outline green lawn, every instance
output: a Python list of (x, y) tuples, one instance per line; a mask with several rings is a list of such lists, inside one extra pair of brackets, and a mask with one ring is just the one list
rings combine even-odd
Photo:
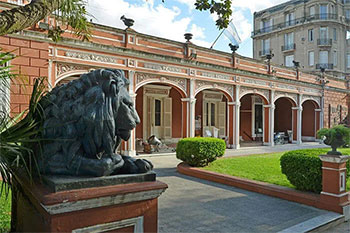
[[(9, 232), (10, 228), (11, 214), (11, 194), (10, 192), (6, 198), (5, 191), (3, 190), (0, 197), (0, 232)], [(0, 190), (1, 188), (2, 183), (0, 180)]]
[[(288, 187), (295, 188), (288, 180), (284, 174), (282, 174), (280, 164), (280, 158), (284, 153), (273, 153), (271, 154), (255, 155), (239, 157), (225, 158), (219, 159), (210, 164), (202, 169), (206, 170), (224, 174), (250, 179)], [(340, 151), (344, 154), (350, 154), (350, 149), (341, 149)], [(350, 178), (347, 181), (347, 189), (350, 190)]]

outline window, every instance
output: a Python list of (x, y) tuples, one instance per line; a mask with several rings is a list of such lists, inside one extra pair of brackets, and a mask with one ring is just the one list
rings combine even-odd
[(155, 126), (161, 126), (161, 101), (157, 99), (155, 99)]
[(268, 19), (270, 20), (262, 20), (260, 23), (260, 28), (262, 32), (270, 32), (272, 29), (272, 19)]
[(338, 57), (337, 56), (337, 51), (333, 51), (333, 65), (336, 66), (337, 66)]
[(293, 63), (294, 59), (294, 55), (288, 55), (290, 56), (285, 56), (285, 66), (289, 67), (293, 67), (295, 65)]
[(308, 54), (309, 66), (313, 66), (314, 64), (314, 51), (309, 51)]
[(333, 28), (333, 40), (336, 41), (337, 41), (337, 32), (336, 28)]
[(328, 51), (320, 51), (319, 56), (319, 63), (322, 64), (328, 64)]
[(294, 13), (287, 13), (285, 16), (285, 22), (286, 26), (296, 25), (295, 24), (294, 17)]
[(288, 46), (294, 43), (294, 33), (286, 33), (284, 37), (284, 42), (285, 46)]
[(350, 53), (348, 54), (347, 55), (347, 64), (346, 66), (349, 70), (350, 68)]
[(313, 17), (315, 14), (315, 6), (311, 6), (309, 10), (311, 12), (309, 12), (311, 17)]
[(265, 39), (267, 40), (262, 40), (262, 55), (270, 54), (270, 39)]
[(350, 10), (346, 10), (345, 13), (345, 15), (346, 19), (350, 19)]
[(309, 29), (308, 32), (308, 41), (311, 41), (309, 42), (314, 41), (314, 29)]
[(320, 5), (320, 11), (319, 9), (320, 15), (320, 19), (327, 19), (328, 10), (327, 5)]
[(215, 117), (216, 113), (215, 108), (215, 104), (213, 103), (211, 103), (211, 126), (215, 126)]
[(328, 28), (326, 27), (320, 27), (320, 39), (328, 39)]

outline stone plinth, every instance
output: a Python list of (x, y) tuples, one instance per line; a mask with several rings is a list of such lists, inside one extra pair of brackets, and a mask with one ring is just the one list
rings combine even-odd
[(346, 190), (346, 163), (350, 156), (342, 155), (319, 155), (322, 162), (322, 191), (320, 197), (321, 202), (326, 205), (333, 206), (332, 210), (340, 213), (344, 213), (346, 217), (349, 217), (347, 212), (348, 212), (350, 202), (349, 201), (349, 194)]
[(167, 187), (166, 184), (155, 180), (155, 175), (152, 171), (151, 173), (134, 175), (124, 175), (96, 178), (52, 177), (44, 177), (43, 179), (46, 184), (37, 183), (31, 184), (23, 177), (17, 177), (14, 181), (13, 199), (12, 220), (12, 231), (29, 232), (143, 232), (157, 232), (157, 221), (158, 203), (157, 199)]

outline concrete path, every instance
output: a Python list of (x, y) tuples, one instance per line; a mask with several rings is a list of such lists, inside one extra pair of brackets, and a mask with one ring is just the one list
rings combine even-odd
[(174, 155), (163, 156), (148, 157), (154, 164), (158, 180), (167, 183), (169, 187), (159, 198), (159, 232), (188, 232), (192, 233), (197, 232), (277, 232), (285, 230), (304, 222), (316, 222), (329, 216), (335, 214), (330, 212), (291, 202), (255, 193), (232, 187), (194, 178), (180, 174), (176, 170), (176, 166), (180, 161), (176, 159)]
[(299, 145), (295, 144), (291, 144), (277, 145), (273, 147), (269, 146), (246, 147), (244, 147), (237, 149), (227, 149), (225, 155), (225, 157), (236, 156), (247, 155), (254, 154), (258, 154), (271, 153), (287, 151), (301, 149), (323, 148), (325, 148), (330, 147), (324, 144), (320, 144), (319, 142), (307, 142)]

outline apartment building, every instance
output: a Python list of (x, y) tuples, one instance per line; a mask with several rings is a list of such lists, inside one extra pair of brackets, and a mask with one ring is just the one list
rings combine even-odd
[(293, 61), (299, 62), (300, 67), (307, 71), (319, 73), (323, 67), (327, 73), (335, 77), (341, 78), (345, 78), (350, 75), (350, 0), (292, 0), (285, 3), (254, 13), (254, 31), (252, 32), (253, 46), (253, 57), (256, 59), (267, 60), (266, 55), (273, 54), (270, 62), (289, 67), (293, 67), (297, 64)]

